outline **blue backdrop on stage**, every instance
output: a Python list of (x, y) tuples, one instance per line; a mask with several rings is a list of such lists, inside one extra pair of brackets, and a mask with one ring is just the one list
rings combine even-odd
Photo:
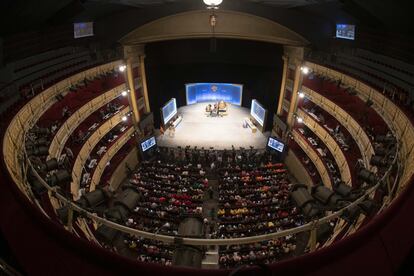
[(186, 84), (186, 93), (187, 105), (202, 102), (213, 102), (222, 100), (226, 102), (240, 106), (242, 102), (242, 95), (243, 85), (238, 84), (216, 83), (194, 83), (190, 84)]

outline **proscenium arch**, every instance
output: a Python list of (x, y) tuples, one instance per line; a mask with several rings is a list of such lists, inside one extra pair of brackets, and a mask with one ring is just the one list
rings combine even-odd
[[(217, 22), (214, 31), (214, 36), (218, 38), (227, 38), (258, 41), (294, 46), (304, 46), (310, 44), (307, 40), (295, 32), (282, 25), (268, 19), (245, 13), (225, 10), (219, 10), (215, 12), (217, 18)], [(119, 42), (124, 45), (134, 45), (160, 41), (182, 39), (211, 38), (213, 34), (210, 24), (210, 16), (212, 12), (208, 10), (197, 10), (188, 12), (180, 13), (155, 20), (139, 27), (122, 38)]]

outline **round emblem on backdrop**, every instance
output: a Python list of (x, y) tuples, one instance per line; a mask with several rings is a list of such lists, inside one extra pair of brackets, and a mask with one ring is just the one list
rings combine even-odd
[(212, 92), (216, 92), (218, 89), (218, 87), (214, 85), (212, 86), (211, 87)]

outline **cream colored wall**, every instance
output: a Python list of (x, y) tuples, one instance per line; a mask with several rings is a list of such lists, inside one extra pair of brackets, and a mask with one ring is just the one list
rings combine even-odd
[[(229, 38), (262, 41), (287, 45), (302, 46), (309, 44), (307, 40), (298, 34), (280, 24), (265, 18), (244, 13), (220, 9), (215, 12), (217, 19), (217, 23), (215, 27), (215, 37), (222, 38)], [(157, 41), (194, 38), (210, 38), (212, 33), (210, 23), (210, 19), (211, 11), (205, 10), (196, 10), (188, 12), (180, 13), (162, 18), (148, 23), (140, 27), (123, 37), (120, 41), (123, 45), (129, 45), (140, 44)]]
[(118, 166), (112, 175), (109, 181), (109, 184), (113, 190), (117, 190), (122, 182), (126, 180), (127, 176), (126, 170), (126, 166), (127, 164), (129, 168), (133, 169), (137, 166), (139, 161), (138, 158), (138, 150), (135, 146), (132, 151), (128, 153), (128, 154), (122, 161)]

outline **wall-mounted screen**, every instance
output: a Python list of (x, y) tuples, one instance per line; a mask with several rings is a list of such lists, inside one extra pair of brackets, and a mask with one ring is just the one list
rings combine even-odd
[(74, 23), (74, 38), (88, 37), (94, 35), (93, 30), (93, 22), (82, 22), (80, 23)]
[(253, 99), (251, 105), (251, 109), (250, 114), (262, 127), (264, 124), (266, 113), (266, 109), (263, 108), (263, 107), (257, 100)]
[(267, 145), (269, 148), (277, 151), (281, 153), (282, 153), (285, 147), (285, 144), (281, 142), (277, 139), (272, 137), (269, 137)]
[(177, 113), (177, 109), (176, 100), (177, 99), (173, 98), (165, 104), (161, 109), (162, 116), (164, 124), (165, 126)]
[(341, 24), (337, 24), (336, 27), (336, 37), (339, 38), (351, 40), (355, 40), (355, 25)]
[(241, 105), (242, 99), (243, 85), (239, 84), (219, 83), (193, 83), (189, 84), (186, 84), (186, 95), (187, 105), (193, 104), (201, 102), (213, 102), (222, 101), (236, 105)]
[(140, 143), (142, 152), (144, 152), (153, 147), (156, 146), (156, 140), (154, 136), (151, 137)]

